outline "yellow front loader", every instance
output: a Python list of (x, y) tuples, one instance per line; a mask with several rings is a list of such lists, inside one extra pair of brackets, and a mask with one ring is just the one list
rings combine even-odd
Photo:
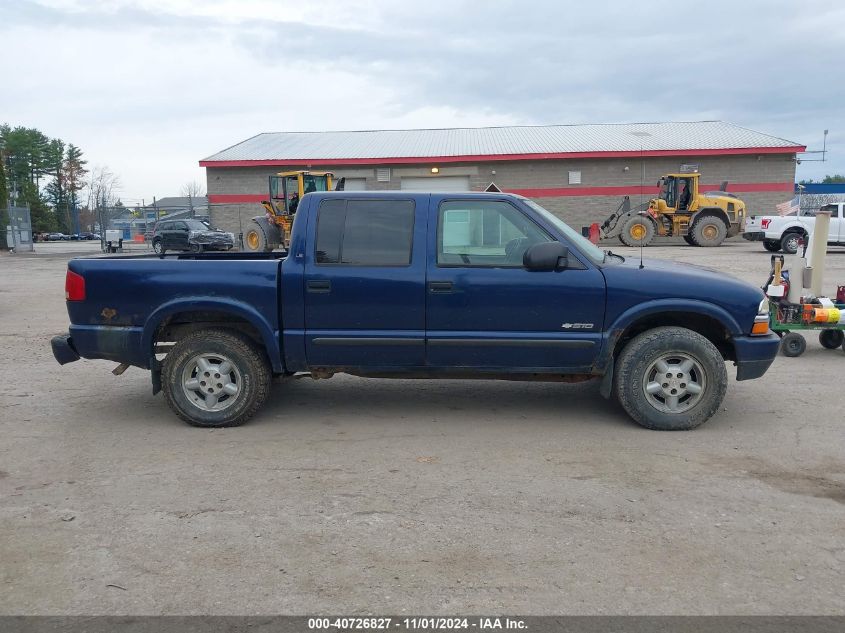
[(631, 209), (629, 197), (625, 198), (620, 206), (600, 227), (600, 234), (602, 238), (618, 236), (623, 244), (630, 246), (646, 246), (657, 236), (682, 236), (688, 244), (696, 246), (718, 246), (728, 237), (733, 237), (743, 230), (746, 217), (746, 204), (733, 194), (726, 192), (728, 182), (723, 182), (719, 191), (704, 193), (699, 192), (699, 173), (666, 174), (658, 183), (660, 195), (639, 208)]
[[(292, 221), (300, 201), (306, 193), (333, 190), (333, 172), (290, 171), (276, 174), (269, 177), (269, 199), (261, 202), (266, 211), (265, 215), (253, 218), (244, 235), (244, 250), (255, 252), (268, 252), (283, 246), (288, 246)], [(338, 182), (337, 189), (342, 189), (344, 178)]]

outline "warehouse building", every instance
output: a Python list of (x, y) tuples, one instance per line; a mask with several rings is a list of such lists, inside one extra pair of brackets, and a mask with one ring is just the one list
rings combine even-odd
[(215, 225), (238, 234), (252, 217), (263, 213), (260, 201), (268, 198), (268, 176), (280, 171), (307, 169), (334, 171), (336, 178), (344, 177), (346, 190), (482, 191), (486, 189), (517, 193), (532, 198), (576, 227), (603, 220), (627, 194), (635, 205), (657, 195), (657, 179), (666, 172), (699, 171), (703, 190), (717, 190), (723, 181), (730, 181), (728, 189), (744, 199), (751, 215), (772, 213), (775, 205), (792, 197), (795, 178), (796, 155), (807, 148), (797, 143), (720, 121), (499, 127), (487, 128), (388, 130), (332, 132), (262, 133), (199, 161), (206, 170), (211, 219)]

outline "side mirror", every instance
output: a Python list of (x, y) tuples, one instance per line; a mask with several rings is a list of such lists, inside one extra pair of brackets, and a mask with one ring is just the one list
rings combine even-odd
[(559, 242), (544, 242), (529, 247), (525, 252), (523, 258), (523, 266), (530, 271), (553, 271), (566, 268), (568, 261), (568, 248)]

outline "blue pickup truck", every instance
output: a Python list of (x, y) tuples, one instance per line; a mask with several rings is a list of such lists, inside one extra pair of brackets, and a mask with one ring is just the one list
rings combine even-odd
[(70, 332), (52, 339), (53, 354), (61, 365), (83, 357), (109, 361), (151, 370), (153, 394), (162, 391), (170, 408), (189, 424), (206, 427), (234, 426), (245, 422), (263, 405), (273, 378), (301, 375), (325, 379), (337, 373), (383, 378), (469, 378), (552, 381), (600, 380), (602, 396), (615, 396), (634, 421), (651, 429), (674, 430), (695, 428), (716, 413), (727, 388), (726, 360), (735, 362), (738, 381), (761, 377), (776, 356), (780, 339), (768, 330), (767, 305), (761, 290), (721, 273), (678, 263), (626, 258), (601, 250), (537, 203), (517, 195), (481, 193), (338, 192), (311, 193), (302, 198), (292, 226), (288, 253), (222, 253), (84, 258), (70, 260), (65, 285)]

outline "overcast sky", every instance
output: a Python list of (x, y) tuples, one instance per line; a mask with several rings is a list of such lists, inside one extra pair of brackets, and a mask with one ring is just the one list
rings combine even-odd
[(828, 163), (803, 162), (798, 168), (799, 179), (845, 172), (845, 3), (839, 0), (678, 2), (674, 1), (417, 1), (125, 0), (4, 0), (0, 6), (1, 122), (32, 127), (82, 147), (90, 165), (107, 165), (122, 178), (121, 196), (128, 204), (176, 194), (186, 181), (206, 182), (197, 160), (260, 132), (721, 119), (821, 149), (823, 129), (828, 129)]

